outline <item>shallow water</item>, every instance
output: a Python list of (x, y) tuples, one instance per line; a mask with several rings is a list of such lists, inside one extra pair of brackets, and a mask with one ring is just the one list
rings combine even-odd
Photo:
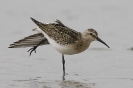
[[(132, 7), (133, 0), (112, 0), (107, 2), (106, 0), (89, 0), (91, 1), (86, 0), (82, 1), (74, 0), (72, 1), (68, 0), (63, 2), (60, 0), (55, 0), (57, 1), (51, 0), (38, 1), (28, 0), (14, 0), (14, 2), (5, 0), (0, 3), (1, 8), (0, 21), (1, 27), (0, 25), (1, 30), (0, 34), (1, 44), (0, 51), (1, 49), (0, 56), (0, 82), (1, 88), (133, 88), (133, 52), (129, 48), (133, 47), (133, 24), (132, 26), (133, 20), (133, 14), (132, 10), (133, 6)], [(36, 54), (33, 52), (29, 58), (29, 53), (25, 52), (30, 48), (20, 49), (8, 49), (9, 44), (15, 41), (31, 34), (35, 33), (30, 30), (37, 26), (31, 21), (29, 17), (32, 17), (42, 22), (52, 22), (56, 19), (60, 19), (63, 23), (72, 28), (78, 31), (83, 31), (89, 27), (94, 29), (98, 31), (99, 37), (107, 43), (111, 48), (109, 49), (101, 43), (97, 42), (93, 42), (88, 50), (82, 53), (77, 55), (65, 56), (66, 64), (66, 72), (65, 81), (62, 81), (62, 66), (61, 55), (50, 46), (42, 46), (38, 48)]]
[[(77, 55), (69, 56), (65, 56), (66, 64), (66, 72), (65, 81), (62, 81), (62, 70), (61, 55), (53, 51), (57, 54), (52, 53), (52, 55), (48, 55), (44, 56), (43, 55), (39, 56), (40, 54), (40, 49), (39, 48), (37, 54), (34, 54), (30, 57), (24, 53), (25, 54), (18, 54), (20, 55), (12, 56), (11, 54), (7, 56), (2, 58), (0, 62), (1, 62), (0, 67), (1, 69), (0, 74), (2, 75), (0, 80), (3, 87), (3, 88), (8, 87), (19, 88), (23, 87), (28, 88), (75, 88), (108, 88), (106, 87), (112, 88), (116, 87), (121, 88), (131, 88), (133, 85), (133, 79), (132, 56), (132, 52), (127, 50), (123, 51), (109, 50), (100, 50), (91, 49), (81, 54)], [(12, 51), (16, 51), (14, 50), (9, 50)], [(12, 53), (15, 55), (15, 52)], [(22, 52), (24, 51), (19, 51)]]

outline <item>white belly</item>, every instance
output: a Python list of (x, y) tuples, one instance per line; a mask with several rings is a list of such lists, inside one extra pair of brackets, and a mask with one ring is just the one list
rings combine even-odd
[(70, 45), (61, 45), (56, 42), (54, 42), (56, 41), (50, 38), (48, 38), (49, 43), (60, 53), (63, 54), (68, 54), (69, 55), (78, 53), (78, 51), (77, 53), (72, 44)]

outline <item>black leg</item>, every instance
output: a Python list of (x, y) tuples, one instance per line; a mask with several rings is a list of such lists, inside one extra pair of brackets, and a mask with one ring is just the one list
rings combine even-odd
[(34, 50), (36, 54), (36, 48), (40, 45), (46, 41), (46, 39), (39, 42), (39, 43), (27, 51), (28, 52), (30, 52), (29, 56), (31, 56), (31, 54)]
[(62, 59), (63, 69), (63, 73), (65, 76), (65, 62), (64, 55), (62, 55)]
[(63, 76), (62, 77), (64, 82), (65, 78), (65, 62), (64, 55), (62, 55), (62, 59), (63, 69)]

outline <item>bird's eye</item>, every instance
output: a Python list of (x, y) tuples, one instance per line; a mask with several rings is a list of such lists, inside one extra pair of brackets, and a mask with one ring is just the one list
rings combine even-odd
[(92, 34), (94, 33), (90, 33), (91, 36), (94, 37), (96, 36)]
[(91, 32), (90, 35), (93, 35)]

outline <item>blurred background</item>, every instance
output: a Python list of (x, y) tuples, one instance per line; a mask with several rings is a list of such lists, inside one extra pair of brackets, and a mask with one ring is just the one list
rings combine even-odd
[[(133, 64), (132, 66), (133, 61), (132, 56), (133, 58), (133, 52), (131, 49), (133, 46), (133, 0), (0, 0), (0, 28), (1, 32), (0, 33), (1, 37), (0, 38), (1, 42), (0, 53), (0, 85), (4, 88), (19, 88), (23, 87), (28, 88), (57, 88), (64, 87), (65, 83), (61, 81), (62, 71), (61, 55), (57, 52), (50, 46), (42, 46), (37, 48), (37, 52), (35, 55), (34, 52), (30, 58), (27, 52), (29, 48), (19, 49), (8, 49), (8, 45), (18, 40), (35, 33), (37, 33), (30, 30), (37, 27), (31, 20), (30, 17), (32, 17), (41, 22), (46, 23), (54, 22), (57, 19), (61, 20), (65, 25), (77, 31), (83, 32), (84, 30), (89, 28), (93, 28), (97, 31), (100, 38), (108, 44), (111, 48), (109, 49), (101, 43), (97, 42), (93, 42), (88, 50), (81, 54), (69, 56), (65, 56), (66, 62), (66, 71), (68, 75), (65, 77), (70, 81), (65, 84), (71, 88), (75, 88), (75, 81), (79, 83), (82, 87), (80, 88), (88, 88), (92, 87), (99, 88), (133, 88)], [(73, 82), (73, 85), (70, 85), (69, 82)]]

